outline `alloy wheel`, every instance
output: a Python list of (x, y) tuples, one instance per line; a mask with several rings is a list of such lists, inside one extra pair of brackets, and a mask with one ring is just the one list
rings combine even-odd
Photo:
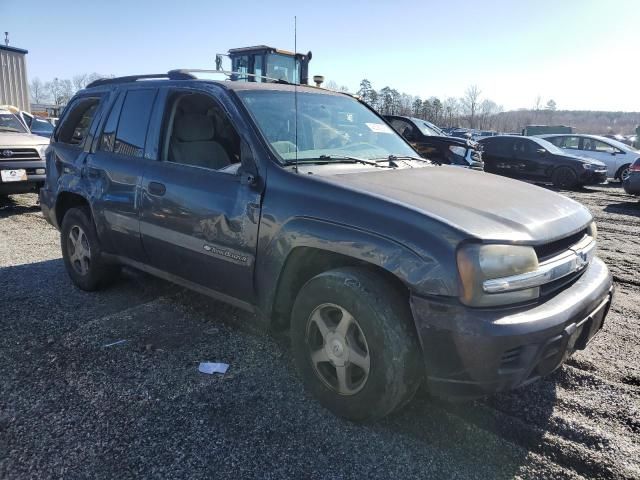
[(86, 234), (80, 226), (75, 225), (70, 229), (67, 241), (68, 254), (70, 262), (75, 271), (81, 275), (86, 275), (89, 271), (91, 264), (91, 252), (89, 242)]
[(333, 304), (324, 304), (317, 307), (310, 315), (307, 323), (306, 336), (308, 351), (315, 373), (326, 386), (342, 395), (353, 395), (359, 392), (365, 385), (369, 375), (371, 365), (370, 352), (366, 339), (362, 330), (356, 319), (343, 307)]

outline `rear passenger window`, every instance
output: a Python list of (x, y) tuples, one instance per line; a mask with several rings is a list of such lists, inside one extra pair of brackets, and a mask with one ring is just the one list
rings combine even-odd
[(118, 98), (108, 118), (104, 128), (100, 143), (100, 149), (122, 155), (136, 157), (143, 157), (147, 130), (156, 93), (155, 89), (128, 90), (125, 97)]
[(72, 145), (82, 145), (87, 135), (100, 101), (100, 98), (82, 98), (78, 99), (71, 105), (56, 134), (56, 140), (59, 142)]

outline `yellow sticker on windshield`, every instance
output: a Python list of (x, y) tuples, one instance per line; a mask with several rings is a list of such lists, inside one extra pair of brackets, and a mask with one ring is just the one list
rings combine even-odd
[(376, 133), (392, 133), (392, 132), (391, 128), (384, 124), (378, 123), (366, 123), (367, 127), (372, 131)]

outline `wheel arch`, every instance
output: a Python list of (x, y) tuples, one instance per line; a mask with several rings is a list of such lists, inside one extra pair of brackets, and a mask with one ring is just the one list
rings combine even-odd
[(63, 219), (65, 215), (71, 208), (82, 207), (87, 207), (90, 211), (91, 209), (90, 203), (87, 198), (77, 192), (67, 191), (63, 191), (58, 194), (56, 201), (55, 209), (56, 221), (59, 227), (61, 228)]
[(621, 175), (623, 170), (626, 168), (628, 168), (632, 165), (633, 161), (632, 163), (626, 163), (620, 166), (616, 172), (614, 178), (622, 181)]
[(273, 240), (263, 255), (266, 261), (257, 266), (256, 282), (262, 294), (259, 299), (260, 309), (265, 315), (270, 326), (278, 330), (288, 326), (292, 306), (299, 291), (306, 282), (322, 272), (337, 268), (354, 266), (366, 268), (374, 272), (408, 298), (410, 290), (427, 290), (429, 286), (442, 295), (445, 282), (441, 277), (447, 274), (433, 259), (425, 259), (406, 247), (390, 239), (350, 227), (322, 221), (300, 220), (284, 226), (277, 238)]

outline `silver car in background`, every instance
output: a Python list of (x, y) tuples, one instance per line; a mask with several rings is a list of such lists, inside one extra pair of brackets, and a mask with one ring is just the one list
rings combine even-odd
[(572, 154), (591, 158), (603, 162), (607, 167), (608, 177), (621, 182), (625, 180), (629, 175), (630, 167), (640, 156), (640, 152), (630, 146), (616, 140), (597, 135), (577, 134), (547, 134), (539, 136), (561, 148), (571, 150)]

